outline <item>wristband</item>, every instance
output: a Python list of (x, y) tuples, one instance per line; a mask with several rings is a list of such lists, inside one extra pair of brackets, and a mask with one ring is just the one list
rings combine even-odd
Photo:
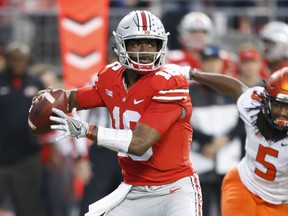
[(106, 128), (99, 126), (98, 129), (97, 140), (97, 144), (100, 146), (102, 146), (114, 151), (118, 151), (120, 152), (127, 153), (128, 151), (129, 146), (131, 142), (132, 138), (133, 135), (132, 130), (124, 130), (118, 129)]

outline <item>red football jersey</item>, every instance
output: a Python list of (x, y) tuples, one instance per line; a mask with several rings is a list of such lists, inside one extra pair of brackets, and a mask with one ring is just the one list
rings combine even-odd
[(155, 129), (161, 134), (161, 138), (142, 156), (137, 156), (129, 154), (118, 153), (119, 162), (122, 168), (122, 174), (126, 183), (134, 185), (160, 185), (173, 182), (183, 177), (193, 175), (194, 171), (189, 160), (190, 145), (192, 138), (192, 129), (189, 122), (192, 112), (192, 106), (189, 93), (187, 80), (177, 70), (180, 66), (173, 65), (165, 66), (156, 71), (150, 72), (144, 75), (127, 91), (123, 77), (125, 70), (119, 62), (115, 62), (99, 72), (93, 87), (80, 89), (77, 92), (77, 98), (78, 102), (82, 108), (89, 108), (97, 106), (106, 106), (109, 110), (112, 121), (113, 128), (134, 130), (138, 122), (149, 126)]

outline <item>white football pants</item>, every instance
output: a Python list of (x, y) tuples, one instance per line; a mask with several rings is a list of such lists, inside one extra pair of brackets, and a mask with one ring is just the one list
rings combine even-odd
[(105, 214), (105, 216), (202, 216), (202, 197), (200, 184), (199, 179), (197, 173), (192, 176), (186, 177), (179, 180), (173, 183), (165, 185), (157, 186), (133, 186), (129, 192), (126, 197), (119, 205), (115, 207)]

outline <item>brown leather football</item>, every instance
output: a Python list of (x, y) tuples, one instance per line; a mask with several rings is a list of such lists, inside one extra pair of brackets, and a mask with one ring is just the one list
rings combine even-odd
[(65, 112), (67, 112), (68, 108), (67, 97), (65, 92), (61, 89), (54, 89), (49, 92), (45, 92), (31, 107), (29, 111), (28, 120), (29, 128), (30, 132), (34, 135), (39, 135), (47, 133), (51, 131), (50, 126), (52, 122), (53, 121), (50, 121), (49, 117), (55, 114), (52, 112), (52, 108), (57, 108)]

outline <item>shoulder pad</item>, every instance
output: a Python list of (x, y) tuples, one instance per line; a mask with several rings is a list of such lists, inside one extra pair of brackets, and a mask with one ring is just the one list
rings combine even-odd
[(246, 108), (250, 109), (252, 107), (256, 107), (261, 106), (261, 101), (263, 96), (263, 92), (264, 88), (263, 87), (255, 86), (257, 87), (252, 87), (250, 88), (246, 91), (238, 98), (237, 103), (238, 110), (241, 112), (241, 110), (244, 112), (248, 111), (246, 109)]
[(257, 101), (261, 101), (263, 97), (263, 92), (258, 92), (255, 90), (254, 90), (251, 95), (251, 97), (252, 99)]
[(153, 98), (153, 100), (157, 100), (163, 102), (167, 102), (186, 99), (189, 95), (189, 87), (187, 79), (178, 71), (182, 68), (180, 66), (174, 65), (170, 64), (172, 65), (166, 65), (156, 72), (155, 73), (153, 79), (152, 77), (151, 86), (155, 89), (155, 93)]
[(106, 67), (105, 67), (98, 72), (94, 77), (94, 83), (97, 83), (99, 79), (102, 79), (103, 77), (110, 76), (112, 72), (113, 73), (114, 73), (118, 71), (121, 71), (123, 67), (120, 62), (116, 62), (118, 61), (114, 62), (110, 64), (106, 65)]

